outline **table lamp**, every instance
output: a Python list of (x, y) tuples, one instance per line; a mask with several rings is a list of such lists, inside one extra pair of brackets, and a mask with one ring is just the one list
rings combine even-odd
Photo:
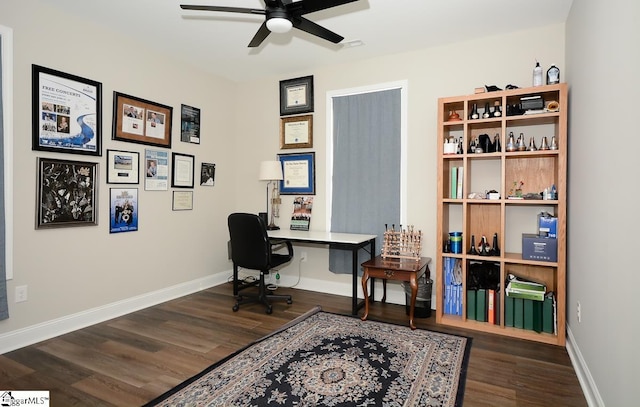
[(283, 173), (280, 161), (262, 161), (260, 165), (259, 180), (264, 181), (268, 181), (267, 186), (267, 213), (269, 213), (269, 185), (273, 182), (271, 205), (271, 218), (269, 225), (267, 225), (267, 230), (276, 230), (280, 228), (275, 225), (276, 208), (279, 203), (280, 205), (280, 200), (278, 192), (278, 181), (283, 180)]

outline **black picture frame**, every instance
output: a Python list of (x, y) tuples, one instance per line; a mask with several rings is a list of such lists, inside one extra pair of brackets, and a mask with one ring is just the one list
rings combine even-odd
[(304, 113), (309, 113), (314, 111), (314, 100), (313, 75), (280, 81), (280, 115), (283, 116)]
[(184, 142), (196, 144), (200, 144), (200, 131), (201, 109), (183, 104), (181, 104), (181, 141)]
[(96, 81), (45, 67), (33, 64), (32, 69), (32, 150), (98, 156), (102, 156), (102, 84)]
[(113, 112), (112, 139), (115, 140), (136, 143), (167, 148), (171, 148), (172, 139), (171, 134), (173, 107), (114, 91), (113, 96)]
[(99, 179), (98, 174), (99, 163), (94, 162), (76, 161), (60, 159), (56, 159), (37, 157), (37, 171), (38, 175), (36, 197), (36, 229), (81, 226), (98, 226), (97, 214), (98, 192)]
[(172, 172), (171, 187), (176, 188), (194, 188), (194, 171), (195, 157), (192, 155), (174, 152), (172, 155)]

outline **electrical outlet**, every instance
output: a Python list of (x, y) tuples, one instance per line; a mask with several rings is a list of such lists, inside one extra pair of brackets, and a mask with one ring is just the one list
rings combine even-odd
[(581, 322), (581, 304), (578, 300), (577, 305), (576, 312), (578, 324), (579, 323)]
[(306, 262), (307, 260), (307, 252), (303, 252), (305, 251), (301, 252), (301, 260), (302, 262)]
[(15, 302), (22, 302), (27, 301), (27, 288), (26, 284), (21, 286), (16, 286), (15, 289)]

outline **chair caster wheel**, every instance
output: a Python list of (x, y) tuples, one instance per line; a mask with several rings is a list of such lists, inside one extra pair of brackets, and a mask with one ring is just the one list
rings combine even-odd
[(266, 309), (266, 314), (272, 314), (273, 310), (271, 306), (268, 306)]
[(288, 299), (287, 302), (287, 304), (292, 304), (292, 299)]
[(233, 311), (236, 312), (239, 310), (239, 305), (237, 304), (235, 304), (232, 308)]

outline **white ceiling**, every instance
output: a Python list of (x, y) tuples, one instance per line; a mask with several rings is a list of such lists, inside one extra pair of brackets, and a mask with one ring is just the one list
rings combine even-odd
[(179, 4), (227, 6), (264, 9), (263, 0), (47, 0), (46, 4), (51, 5), (75, 18), (79, 17), (101, 25), (105, 25), (133, 39), (130, 46), (140, 46), (166, 53), (198, 66), (212, 73), (234, 81), (252, 80), (264, 76), (280, 76), (299, 71), (312, 71), (314, 67), (341, 63), (461, 41), (478, 37), (498, 34), (565, 22), (573, 0), (362, 0), (307, 15), (305, 17), (344, 37), (343, 43), (360, 39), (365, 45), (358, 47), (349, 47), (328, 42), (295, 29), (285, 34), (271, 33), (259, 48), (247, 48), (248, 44), (265, 18), (261, 15), (181, 10)]

